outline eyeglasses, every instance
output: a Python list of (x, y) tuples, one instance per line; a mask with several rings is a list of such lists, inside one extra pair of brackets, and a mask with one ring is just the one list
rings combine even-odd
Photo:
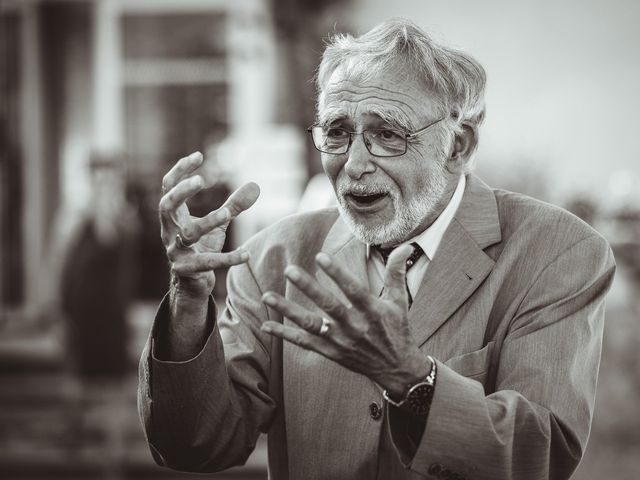
[[(416, 137), (444, 119), (443, 117), (414, 132), (407, 133), (400, 130), (388, 128), (363, 130), (361, 133), (366, 147), (370, 154), (377, 157), (394, 157), (404, 155), (407, 150), (408, 139)], [(353, 142), (354, 136), (359, 134), (358, 132), (350, 131), (345, 128), (322, 125), (313, 125), (306, 130), (311, 134), (316, 149), (324, 153), (337, 155), (347, 153)]]

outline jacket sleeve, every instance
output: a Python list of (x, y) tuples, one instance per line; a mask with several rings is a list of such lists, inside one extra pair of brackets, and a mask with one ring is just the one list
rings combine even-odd
[(555, 258), (533, 282), (509, 325), (498, 359), (494, 393), (486, 395), (481, 382), (460, 375), (443, 363), (437, 361), (437, 380), (432, 404), (423, 434), (414, 455), (405, 448), (406, 423), (390, 414), (389, 428), (400, 459), (406, 467), (428, 478), (438, 478), (491, 480), (504, 479), (532, 480), (569, 478), (577, 466), (585, 449), (592, 418), (604, 323), (604, 297), (613, 280), (615, 265), (609, 245), (598, 235), (574, 244)]
[(275, 411), (275, 402), (270, 393), (270, 338), (260, 331), (261, 322), (267, 319), (268, 313), (260, 300), (261, 292), (249, 267), (245, 264), (232, 268), (229, 273), (227, 306), (216, 323), (214, 301), (210, 298), (208, 314), (211, 332), (202, 350), (192, 359), (182, 362), (164, 361), (156, 357), (153, 344), (165, 332), (168, 318), (168, 295), (163, 301), (157, 313), (151, 333), (142, 355), (139, 368), (138, 409), (153, 457), (158, 464), (180, 470), (206, 472), (219, 471), (234, 465), (243, 464), (254, 449), (259, 433), (266, 431)]

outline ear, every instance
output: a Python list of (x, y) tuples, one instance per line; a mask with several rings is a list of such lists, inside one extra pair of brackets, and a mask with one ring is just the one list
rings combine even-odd
[(478, 144), (478, 130), (477, 125), (465, 122), (461, 125), (462, 131), (456, 134), (453, 141), (453, 146), (447, 162), (448, 169), (453, 173), (462, 173), (465, 167), (470, 160)]

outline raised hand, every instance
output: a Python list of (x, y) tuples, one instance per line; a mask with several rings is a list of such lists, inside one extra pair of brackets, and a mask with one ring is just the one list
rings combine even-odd
[(223, 206), (201, 218), (192, 217), (185, 202), (205, 187), (204, 179), (195, 173), (203, 161), (202, 153), (196, 152), (179, 160), (164, 177), (162, 183), (163, 195), (159, 203), (159, 210), (162, 238), (170, 264), (170, 270), (176, 287), (182, 295), (200, 299), (208, 297), (215, 284), (214, 268), (237, 265), (248, 260), (248, 253), (240, 249), (226, 253), (220, 253), (224, 244), (227, 228), (231, 220), (254, 204), (259, 195), (259, 187), (254, 183), (247, 183), (231, 194)]
[(429, 362), (412, 339), (407, 318), (408, 301), (405, 283), (406, 261), (412, 252), (412, 247), (405, 245), (394, 250), (389, 257), (385, 273), (383, 294), (379, 297), (371, 294), (365, 284), (352, 276), (348, 270), (323, 252), (316, 256), (316, 263), (340, 288), (351, 305), (345, 305), (308, 273), (296, 266), (289, 266), (285, 271), (286, 278), (290, 281), (315, 303), (324, 314), (312, 312), (274, 292), (265, 292), (262, 301), (298, 325), (292, 326), (270, 321), (264, 322), (262, 330), (299, 346), (319, 353), (353, 371), (365, 375), (386, 389), (392, 396), (402, 397), (409, 386), (425, 378), (429, 371)]

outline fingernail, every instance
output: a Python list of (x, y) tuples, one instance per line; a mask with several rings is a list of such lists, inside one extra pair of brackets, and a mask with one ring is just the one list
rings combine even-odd
[(230, 212), (228, 208), (224, 208), (220, 210), (220, 215), (223, 221), (229, 219), (230, 217)]
[(270, 305), (274, 305), (275, 303), (275, 298), (269, 293), (265, 293), (262, 297), (262, 301), (267, 304)]
[(240, 250), (240, 257), (242, 261), (246, 261), (249, 260), (250, 256), (249, 252), (245, 250)]
[(331, 263), (331, 258), (325, 253), (321, 252), (316, 255), (316, 260), (319, 265), (323, 267), (328, 267)]
[(267, 324), (263, 324), (261, 327), (261, 330), (267, 333), (271, 333), (273, 331), (271, 327)]
[(194, 152), (190, 155), (191, 160), (192, 159), (195, 159), (201, 157), (202, 155), (202, 153), (198, 151)]
[(287, 267), (285, 271), (285, 275), (292, 280), (296, 281), (300, 280), (301, 277), (299, 272), (296, 267), (290, 267), (292, 266), (288, 267)]

